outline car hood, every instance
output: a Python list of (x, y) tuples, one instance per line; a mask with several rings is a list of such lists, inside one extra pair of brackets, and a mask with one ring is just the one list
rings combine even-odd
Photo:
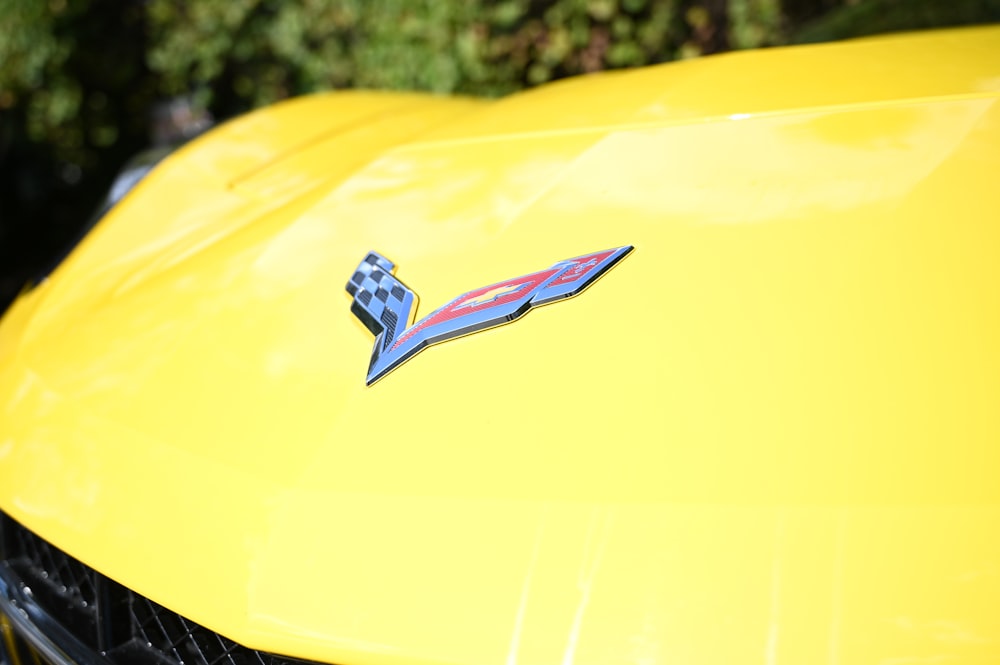
[[(565, 82), (496, 102), (345, 92), (298, 100), (231, 123), (173, 155), (117, 206), (51, 278), (17, 301), (0, 326), (0, 508), (86, 563), (158, 602), (249, 647), (336, 664), (414, 663), (811, 662), (989, 661), (1000, 633), (998, 507), (1000, 368), (1000, 200), (995, 193), (1000, 156), (1000, 30), (989, 28), (736, 55)], [(420, 299), (418, 318), (462, 293), (587, 253), (628, 245), (636, 250), (580, 297), (539, 309), (512, 324), (431, 347), (370, 387), (364, 384), (374, 338), (352, 314), (345, 284), (370, 249), (385, 255)]]

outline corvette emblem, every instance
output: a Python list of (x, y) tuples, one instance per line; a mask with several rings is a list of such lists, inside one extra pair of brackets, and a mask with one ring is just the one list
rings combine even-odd
[(510, 279), (464, 293), (411, 326), (416, 310), (416, 295), (406, 285), (394, 277), (395, 265), (383, 256), (371, 251), (358, 267), (345, 289), (353, 298), (351, 310), (376, 337), (366, 382), (370, 385), (430, 345), (511, 322), (521, 317), (533, 308), (577, 295), (615, 265), (632, 250), (633, 246), (624, 246), (562, 261), (542, 271)]

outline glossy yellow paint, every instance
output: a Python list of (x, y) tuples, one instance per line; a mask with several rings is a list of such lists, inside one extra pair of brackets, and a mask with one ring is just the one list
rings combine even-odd
[[(743, 54), (571, 81), (493, 103), (346, 92), (293, 102), (232, 123), (179, 151), (126, 198), (49, 280), (17, 301), (0, 326), (0, 507), (79, 558), (158, 602), (254, 648), (337, 664), (731, 663), (994, 663), (1000, 660), (1000, 345), (1000, 28), (982, 28)], [(533, 312), (513, 324), (439, 345), (417, 356), (370, 389), (363, 384), (373, 338), (351, 314), (343, 284), (369, 249), (386, 254), (421, 299), (419, 317), (461, 293), (585, 253), (628, 244), (637, 250), (579, 298)]]

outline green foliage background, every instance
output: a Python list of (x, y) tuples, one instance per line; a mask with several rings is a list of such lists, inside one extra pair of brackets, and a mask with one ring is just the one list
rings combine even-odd
[(184, 95), (219, 119), (293, 95), (331, 88), (364, 87), (497, 96), (557, 78), (611, 68), (638, 66), (726, 50), (839, 38), (882, 31), (1000, 20), (1000, 0), (297, 0), (0, 0), (0, 308), (12, 287), (43, 254), (56, 252), (99, 199), (121, 162), (148, 143), (154, 103)]

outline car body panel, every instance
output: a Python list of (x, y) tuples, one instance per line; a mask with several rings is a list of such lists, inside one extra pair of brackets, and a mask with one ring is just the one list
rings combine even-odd
[[(496, 102), (348, 93), (298, 101), (235, 122), (175, 153), (118, 205), (50, 279), (17, 301), (0, 327), (0, 508), (89, 565), (176, 611), (252, 648), (330, 663), (692, 663), (990, 663), (1000, 655), (1000, 559), (998, 467), (1000, 463), (1000, 196), (1000, 28), (987, 28), (736, 55), (568, 82)], [(502, 327), (434, 346), (366, 388), (373, 336), (350, 312), (344, 284), (370, 249), (387, 256), (420, 299), (418, 318), (469, 290), (542, 269), (562, 259), (624, 245), (637, 249), (580, 296)]]

